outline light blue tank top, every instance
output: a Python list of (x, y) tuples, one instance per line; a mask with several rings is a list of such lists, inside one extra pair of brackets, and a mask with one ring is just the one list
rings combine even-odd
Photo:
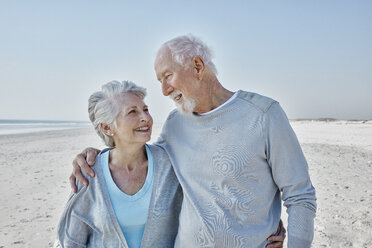
[(109, 150), (101, 154), (101, 161), (103, 173), (112, 205), (116, 216), (129, 248), (135, 248), (140, 247), (147, 219), (153, 183), (153, 168), (154, 168), (152, 155), (150, 150), (146, 144), (146, 149), (148, 160), (148, 170), (145, 183), (141, 189), (134, 195), (129, 195), (120, 190), (113, 180), (109, 168)]

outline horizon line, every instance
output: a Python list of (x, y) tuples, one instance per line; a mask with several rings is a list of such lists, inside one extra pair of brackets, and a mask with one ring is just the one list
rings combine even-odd
[[(340, 121), (372, 121), (372, 117), (371, 119), (341, 119), (329, 117), (321, 117), (317, 118), (288, 118), (288, 120), (293, 121), (323, 121), (327, 122)], [(62, 122), (85, 122), (90, 123), (90, 121), (88, 120), (67, 120), (49, 119), (0, 119), (0, 121), (27, 121), (34, 122), (38, 121), (45, 122), (57, 122), (55, 121)], [(156, 123), (165, 123), (163, 122), (153, 122)]]

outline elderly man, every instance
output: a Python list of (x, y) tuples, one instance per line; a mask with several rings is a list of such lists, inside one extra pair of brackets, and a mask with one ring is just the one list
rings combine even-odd
[[(163, 44), (156, 55), (155, 68), (157, 78), (161, 82), (163, 95), (172, 97), (179, 110), (172, 111), (166, 121), (160, 138), (157, 143), (165, 149), (170, 157), (176, 174), (183, 190), (184, 198), (179, 219), (179, 228), (175, 247), (264, 247), (268, 244), (267, 237), (276, 232), (281, 214), (281, 199), (288, 211), (288, 247), (310, 247), (313, 237), (316, 206), (315, 190), (309, 177), (307, 164), (297, 139), (284, 112), (275, 100), (253, 93), (242, 91), (232, 92), (223, 87), (216, 76), (216, 68), (212, 61), (210, 50), (205, 44), (192, 35), (175, 38)], [(74, 160), (74, 173), (71, 177), (72, 188), (76, 177), (82, 181), (79, 165), (88, 173), (92, 172), (87, 165), (84, 158), (91, 160), (96, 151), (88, 149)]]

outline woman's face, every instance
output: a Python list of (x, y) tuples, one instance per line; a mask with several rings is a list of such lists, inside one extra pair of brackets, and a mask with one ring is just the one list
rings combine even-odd
[(116, 126), (113, 127), (113, 136), (114, 140), (117, 145), (120, 143), (126, 144), (135, 143), (145, 143), (151, 139), (152, 126), (153, 122), (151, 115), (149, 114), (148, 107), (141, 98), (136, 95), (132, 93), (124, 93), (118, 102), (121, 106), (120, 111), (116, 119)]

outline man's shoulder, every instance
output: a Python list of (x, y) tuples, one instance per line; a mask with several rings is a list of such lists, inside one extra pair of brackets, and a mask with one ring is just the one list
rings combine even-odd
[(174, 123), (177, 119), (178, 121), (181, 116), (182, 119), (182, 114), (177, 110), (179, 109), (175, 109), (171, 111), (168, 115), (164, 123), (163, 129), (169, 127), (167, 126), (172, 124), (170, 123)]
[(168, 115), (167, 119), (165, 120), (167, 121), (173, 119), (176, 115), (180, 114), (179, 113), (178, 109), (173, 109)]
[(270, 107), (272, 104), (278, 102), (273, 99), (256, 93), (240, 90), (238, 93), (238, 98), (248, 102), (250, 104), (251, 104), (262, 111), (263, 112), (267, 112), (267, 111)]

